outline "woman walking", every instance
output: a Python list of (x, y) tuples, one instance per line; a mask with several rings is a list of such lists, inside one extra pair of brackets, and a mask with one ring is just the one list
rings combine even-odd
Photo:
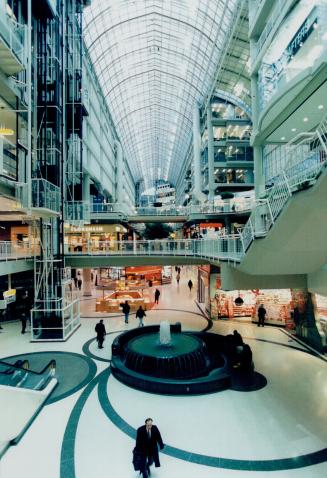
[(147, 316), (146, 315), (146, 314), (141, 305), (140, 304), (139, 308), (136, 313), (136, 318), (140, 319), (139, 320), (139, 327), (143, 327), (144, 325), (143, 321), (143, 317)]

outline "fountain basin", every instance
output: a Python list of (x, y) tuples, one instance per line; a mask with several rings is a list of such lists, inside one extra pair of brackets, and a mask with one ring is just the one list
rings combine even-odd
[(170, 347), (160, 344), (158, 337), (158, 333), (147, 333), (147, 334), (135, 337), (128, 341), (124, 349), (124, 356), (123, 358), (125, 366), (131, 370), (147, 375), (162, 378), (179, 378), (183, 379), (200, 376), (208, 372), (210, 368), (210, 362), (205, 343), (199, 338), (195, 336), (182, 333), (172, 333)]

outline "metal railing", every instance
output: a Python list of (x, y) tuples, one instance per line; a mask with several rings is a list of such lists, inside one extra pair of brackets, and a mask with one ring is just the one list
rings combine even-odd
[[(135, 208), (134, 212), (128, 213), (127, 216), (188, 216), (192, 214), (213, 214), (228, 213), (248, 211), (252, 210), (254, 203), (253, 199), (238, 200), (234, 198), (233, 200), (222, 200), (216, 204), (208, 203), (200, 205), (178, 206), (173, 205), (165, 207), (141, 207)], [(126, 214), (123, 205), (116, 203), (93, 203), (91, 206), (91, 213), (119, 213)]]
[(16, 22), (7, 15), (0, 15), (0, 35), (5, 41), (10, 49), (15, 55), (17, 57), (21, 64), (24, 64), (24, 43), (25, 33), (26, 29), (24, 25), (21, 25)]
[(90, 204), (85, 201), (66, 201), (65, 204), (65, 221), (72, 223), (76, 223), (81, 224), (86, 223), (90, 223)]
[(240, 235), (228, 235), (215, 239), (190, 239), (172, 240), (168, 239), (160, 240), (117, 241), (96, 241), (98, 242), (87, 241), (82, 245), (75, 246), (68, 244), (68, 254), (83, 256), (87, 255), (94, 256), (184, 256), (199, 257), (215, 259), (230, 259), (241, 258), (243, 252), (241, 239)]
[(8, 241), (0, 241), (0, 261), (6, 262), (8, 261), (24, 259), (29, 259), (33, 258), (35, 253), (39, 253), (39, 245), (33, 245), (24, 243), (20, 243)]
[(32, 206), (36, 208), (44, 208), (59, 213), (61, 210), (61, 193), (60, 188), (56, 186), (48, 181), (42, 178), (32, 178)]

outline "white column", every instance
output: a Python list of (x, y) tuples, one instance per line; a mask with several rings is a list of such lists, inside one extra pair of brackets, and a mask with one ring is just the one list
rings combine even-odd
[[(254, 167), (255, 196), (258, 200), (258, 198), (262, 197), (265, 191), (265, 182), (263, 170), (262, 145), (261, 147), (256, 141), (256, 137), (258, 132), (258, 121), (260, 112), (259, 101), (258, 74), (254, 71), (251, 76), (251, 102), (252, 112), (253, 134), (254, 140), (253, 145)], [(251, 58), (253, 61), (256, 53), (255, 43), (254, 40), (250, 40), (250, 48)]]
[(122, 205), (123, 199), (122, 191), (123, 185), (123, 153), (121, 145), (119, 141), (115, 141), (116, 147), (116, 202)]
[(31, 181), (32, 171), (32, 0), (28, 0), (27, 5), (27, 45), (28, 51), (27, 74), (27, 86), (28, 108), (27, 123), (28, 145), (26, 169), (26, 176), (25, 180), (27, 184), (27, 209), (30, 210), (32, 205), (32, 185)]
[(214, 142), (213, 135), (212, 116), (212, 112), (211, 105), (210, 101), (207, 110), (207, 121), (208, 143), (208, 177), (209, 197), (209, 201), (213, 201), (215, 194), (215, 186), (214, 163)]
[(92, 294), (92, 288), (91, 273), (91, 269), (83, 269), (83, 296), (91, 296)]
[(194, 175), (193, 188), (193, 199), (199, 202), (203, 202), (203, 196), (201, 185), (201, 145), (200, 122), (200, 116), (199, 105), (195, 104), (193, 111), (193, 171)]

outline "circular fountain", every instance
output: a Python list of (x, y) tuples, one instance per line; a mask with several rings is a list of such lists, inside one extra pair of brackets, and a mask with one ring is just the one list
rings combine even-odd
[(234, 363), (233, 352), (226, 337), (211, 333), (197, 332), (182, 332), (180, 324), (171, 325), (167, 322), (162, 322), (160, 326), (149, 326), (130, 330), (119, 335), (112, 344), (112, 352), (111, 369), (114, 376), (124, 383), (135, 388), (155, 393), (170, 394), (202, 394), (232, 388), (238, 390), (251, 390), (255, 384), (255, 377), (252, 356), (249, 363), (237, 370)]

